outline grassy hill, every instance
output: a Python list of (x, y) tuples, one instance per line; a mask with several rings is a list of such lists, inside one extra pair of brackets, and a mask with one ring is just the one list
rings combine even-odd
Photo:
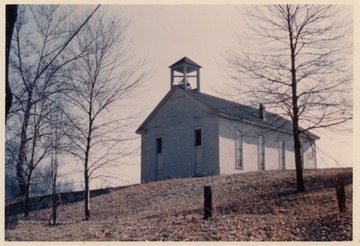
[[(210, 177), (167, 180), (121, 188), (112, 188), (105, 194), (95, 196), (91, 200), (91, 221), (84, 222), (83, 202), (79, 201), (64, 205), (59, 207), (58, 214), (61, 225), (51, 226), (46, 223), (50, 218), (50, 209), (45, 209), (31, 212), (30, 218), (25, 219), (19, 215), (11, 215), (7, 220), (11, 222), (5, 231), (5, 240), (12, 241), (140, 241), (150, 240), (193, 241), (288, 241), (296, 240), (305, 241), (335, 241), (352, 240), (352, 168), (347, 168), (335, 169), (304, 170), (304, 176), (306, 188), (306, 193), (295, 193), (295, 171), (266, 171)], [(346, 200), (347, 209), (346, 213), (340, 214), (338, 210), (335, 187), (338, 174), (346, 180)], [(203, 185), (211, 185), (213, 198), (213, 218), (209, 220), (203, 220)]]

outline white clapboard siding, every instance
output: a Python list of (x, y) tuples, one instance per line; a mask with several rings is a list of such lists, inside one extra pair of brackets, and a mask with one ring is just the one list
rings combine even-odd
[[(265, 170), (280, 170), (280, 156), (279, 142), (284, 140), (285, 150), (285, 169), (295, 169), (294, 145), (292, 135), (288, 133), (273, 131), (239, 121), (223, 118), (219, 118), (219, 142), (220, 174), (231, 174), (259, 170), (259, 159), (258, 136), (264, 136), (265, 146)], [(316, 168), (316, 160), (315, 151), (307, 138), (301, 138), (304, 152), (304, 168)], [(243, 135), (242, 137), (243, 143), (242, 148), (243, 168), (241, 169), (236, 168), (236, 133), (237, 129), (241, 131)]]
[[(195, 92), (187, 92), (174, 86), (167, 95), (139, 128), (142, 137), (141, 150), (141, 182), (148, 182), (161, 179), (239, 173), (259, 170), (259, 136), (264, 137), (265, 170), (279, 170), (281, 156), (279, 146), (280, 141), (284, 141), (285, 152), (283, 157), (285, 169), (295, 169), (293, 142), (291, 132), (278, 131), (271, 128), (221, 115), (214, 111), (214, 108), (196, 99)], [(307, 138), (302, 138), (304, 168), (316, 168), (316, 152)], [(241, 133), (242, 145), (242, 169), (236, 166), (237, 147), (236, 137), (239, 130)], [(201, 146), (195, 146), (195, 130), (201, 130)], [(162, 149), (160, 157), (156, 152), (156, 141), (161, 137)]]
[[(218, 174), (218, 132), (217, 119), (208, 108), (194, 101), (177, 90), (172, 96), (157, 112), (157, 113), (148, 124), (146, 128), (146, 133), (142, 134), (142, 141), (141, 178), (143, 182), (152, 181), (156, 179), (154, 162), (155, 154), (154, 144), (157, 137), (162, 137), (163, 149), (162, 155), (163, 171), (163, 178), (170, 178), (200, 176)], [(201, 154), (195, 155), (194, 132), (197, 129), (201, 129), (202, 135), (202, 141)], [(195, 169), (195, 160), (196, 155), (203, 164)]]

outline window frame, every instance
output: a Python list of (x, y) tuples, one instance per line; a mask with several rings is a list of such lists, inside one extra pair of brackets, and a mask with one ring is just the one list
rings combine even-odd
[(279, 150), (279, 169), (282, 170), (286, 170), (286, 151), (285, 140), (283, 139), (279, 139), (279, 146), (278, 144)]
[(202, 146), (202, 129), (200, 128), (196, 128), (198, 129), (194, 129), (194, 146)]
[(258, 138), (258, 169), (261, 170), (266, 170), (265, 167), (265, 137), (262, 135), (261, 134)]
[(244, 170), (243, 153), (243, 134), (241, 130), (240, 129), (236, 129), (235, 132), (235, 169), (242, 170)]
[(155, 140), (155, 153), (158, 154), (162, 154), (163, 152), (163, 138), (161, 137), (156, 137)]

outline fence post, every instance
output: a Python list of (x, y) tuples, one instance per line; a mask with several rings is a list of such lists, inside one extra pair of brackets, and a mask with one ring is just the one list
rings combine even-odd
[(337, 183), (336, 190), (336, 194), (338, 203), (339, 211), (340, 213), (344, 213), (346, 210), (346, 199), (344, 183), (341, 178), (338, 178)]
[(212, 195), (211, 186), (204, 186), (204, 219), (207, 220), (212, 217)]

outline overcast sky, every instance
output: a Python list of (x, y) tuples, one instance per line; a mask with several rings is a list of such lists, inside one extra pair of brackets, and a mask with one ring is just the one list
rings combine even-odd
[[(103, 6), (109, 13), (124, 17), (131, 22), (127, 32), (127, 39), (131, 42), (131, 46), (134, 50), (135, 59), (141, 59), (147, 56), (149, 62), (145, 69), (151, 72), (151, 77), (146, 82), (146, 91), (133, 107), (134, 110), (142, 112), (139, 119), (139, 124), (143, 121), (170, 89), (170, 71), (168, 67), (183, 57), (186, 56), (202, 66), (201, 73), (201, 92), (219, 96), (218, 91), (224, 91), (229, 90), (229, 80), (226, 74), (223, 55), (225, 51), (236, 45), (236, 32), (241, 32), (242, 28), (246, 28), (243, 24), (243, 19), (239, 11), (240, 5), (161, 5), (118, 5), (114, 6)], [(319, 168), (331, 167), (352, 166), (352, 135), (348, 134), (336, 135), (328, 131), (317, 132), (321, 138), (317, 143), (318, 147), (317, 158)], [(128, 166), (123, 168), (125, 174), (123, 179), (131, 181), (139, 180), (140, 174), (140, 150), (135, 158), (130, 159)], [(139, 126), (135, 125), (134, 131)]]

